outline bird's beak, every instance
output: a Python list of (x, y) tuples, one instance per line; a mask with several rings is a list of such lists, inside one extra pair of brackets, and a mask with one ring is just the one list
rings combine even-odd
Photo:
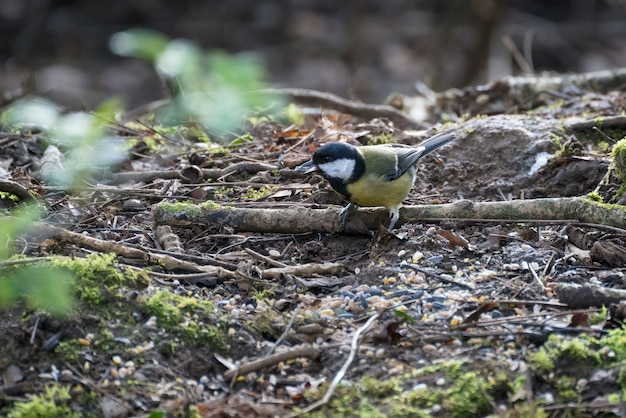
[(314, 172), (318, 170), (318, 167), (314, 164), (312, 160), (310, 160), (305, 163), (298, 166), (294, 169), (295, 171), (300, 172), (309, 173)]

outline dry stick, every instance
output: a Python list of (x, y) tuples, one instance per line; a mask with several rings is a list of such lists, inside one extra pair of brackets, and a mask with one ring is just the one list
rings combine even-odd
[(253, 257), (257, 259), (270, 265), (272, 265), (276, 267), (288, 267), (288, 265), (261, 254), (253, 250), (248, 248), (244, 248), (244, 251)]
[(289, 351), (279, 353), (256, 360), (247, 363), (235, 369), (229, 370), (224, 373), (224, 377), (228, 380), (234, 379), (238, 376), (247, 374), (281, 362), (301, 357), (314, 358), (318, 357), (320, 353), (320, 349), (310, 346), (304, 346), (302, 347), (297, 347)]
[(303, 409), (297, 413), (290, 416), (295, 416), (313, 411), (315, 409), (329, 402), (330, 399), (334, 393), (336, 387), (343, 378), (355, 357), (359, 346), (359, 339), (362, 333), (364, 333), (378, 317), (378, 314), (374, 314), (368, 319), (366, 323), (355, 332), (351, 344), (351, 350), (348, 357), (341, 368), (335, 376), (323, 398)]
[(41, 222), (34, 222), (30, 231), (39, 234), (65, 241), (102, 252), (111, 252), (126, 257), (159, 264), (164, 268), (170, 270), (174, 270), (179, 269), (196, 273), (211, 271), (221, 277), (226, 270), (219, 267), (209, 266), (199, 266), (193, 263), (180, 260), (168, 255), (152, 253), (122, 245), (112, 241), (107, 241), (91, 237), (48, 224)]
[[(177, 179), (184, 180), (185, 176), (182, 170), (162, 170), (158, 171), (124, 172), (109, 175), (110, 182), (114, 184), (130, 182), (150, 182), (156, 179)], [(262, 163), (244, 162), (240, 162), (229, 166), (223, 169), (201, 169), (202, 175), (204, 179), (217, 179), (236, 172), (245, 172), (249, 174), (255, 174), (261, 171), (270, 171), (279, 168), (275, 165)]]
[(286, 149), (283, 153), (283, 155), (285, 155), (289, 152), (300, 146), (300, 145), (304, 143), (314, 135), (315, 131), (316, 130), (312, 130), (310, 133), (304, 136), (294, 144)]
[(626, 116), (606, 116), (604, 117), (600, 117), (583, 121), (576, 121), (572, 123), (565, 123), (565, 128), (573, 130), (583, 130), (590, 129), (595, 127), (610, 128), (622, 127), (626, 126)]
[[(341, 231), (340, 208), (334, 207), (324, 209), (292, 208), (279, 210), (255, 208), (237, 208), (222, 206), (213, 202), (209, 202), (199, 205), (188, 203), (161, 203), (153, 206), (153, 217), (156, 223), (182, 227), (201, 225), (217, 228), (227, 226), (237, 231), (245, 231), (269, 233), (299, 233), (316, 232), (329, 233)], [(472, 219), (476, 221), (489, 219), (493, 222), (504, 220), (508, 222), (516, 222), (520, 219), (553, 220), (562, 219), (562, 223), (574, 219), (580, 222), (598, 223), (619, 228), (626, 229), (626, 218), (623, 207), (606, 207), (586, 199), (574, 197), (575, 198), (549, 198), (500, 202), (474, 202), (463, 200), (452, 203), (439, 205), (421, 205), (401, 207), (399, 224), (434, 219)], [(388, 220), (388, 212), (381, 208), (362, 208), (352, 213), (344, 231), (363, 234), (363, 228), (371, 230), (376, 229)]]
[(533, 277), (540, 287), (544, 292), (546, 291), (546, 287), (545, 286), (530, 263), (529, 262), (528, 267), (529, 269), (532, 274)]
[(9, 180), (4, 179), (0, 179), (0, 191), (12, 194), (16, 196), (21, 200), (30, 203), (36, 203), (37, 201), (33, 195), (29, 192), (27, 188), (16, 182)]
[(292, 316), (290, 321), (287, 325), (285, 329), (281, 335), (276, 341), (275, 343), (269, 351), (267, 355), (271, 355), (280, 344), (287, 335), (289, 331), (292, 327), (298, 314), (299, 314), (301, 307), (302, 306), (299, 306), (293, 311)]
[(424, 125), (417, 121), (412, 119), (405, 113), (389, 105), (371, 104), (367, 104), (347, 99), (330, 93), (298, 88), (283, 88), (281, 89), (266, 89), (261, 92), (278, 95), (287, 96), (293, 101), (301, 105), (325, 108), (367, 119), (371, 119), (385, 117), (401, 128), (424, 128)]
[[(110, 241), (101, 240), (41, 222), (34, 222), (30, 231), (34, 233), (73, 243), (82, 247), (90, 248), (102, 252), (111, 252), (124, 257), (140, 260), (157, 264), (168, 270), (180, 270), (212, 275), (220, 279), (228, 278), (233, 279), (240, 277), (238, 272), (234, 272), (218, 266), (202, 266), (164, 254), (149, 252), (129, 247)], [(316, 274), (338, 274), (343, 268), (343, 264), (326, 262), (320, 264), (312, 263), (266, 269), (261, 271), (264, 279), (272, 278), (276, 279), (288, 274), (311, 277)]]

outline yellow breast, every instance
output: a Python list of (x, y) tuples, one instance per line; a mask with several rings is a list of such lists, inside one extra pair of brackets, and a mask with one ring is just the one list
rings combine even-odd
[(415, 178), (413, 172), (407, 172), (397, 179), (392, 181), (387, 181), (380, 177), (367, 174), (354, 183), (348, 185), (347, 188), (351, 196), (351, 202), (359, 206), (364, 206), (368, 207), (375, 206), (380, 206), (388, 208), (394, 208), (398, 207), (408, 194), (413, 184)]

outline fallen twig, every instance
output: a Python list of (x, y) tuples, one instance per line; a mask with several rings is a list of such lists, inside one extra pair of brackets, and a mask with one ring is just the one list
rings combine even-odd
[[(608, 225), (618, 228), (626, 229), (626, 218), (623, 207), (602, 205), (583, 198), (573, 197), (571, 198), (550, 198), (496, 202), (476, 202), (461, 200), (450, 204), (405, 206), (400, 208), (400, 218), (397, 224), (435, 219), (491, 220), (508, 222), (533, 218), (539, 220), (548, 219), (552, 221), (561, 219), (565, 222), (575, 221)], [(247, 231), (269, 233), (302, 233), (313, 232), (336, 233), (341, 231), (340, 213), (342, 208), (334, 207), (323, 209), (300, 208), (272, 209), (226, 207), (212, 202), (207, 202), (197, 205), (192, 203), (182, 204), (161, 203), (153, 207), (153, 216), (156, 223), (186, 227), (198, 225), (219, 228), (227, 226), (237, 231)], [(381, 208), (360, 208), (352, 213), (345, 228), (346, 233), (362, 233), (368, 230), (374, 230), (388, 221), (388, 212)]]
[(4, 179), (0, 179), (0, 191), (15, 195), (18, 198), (22, 201), (30, 203), (36, 203), (37, 199), (29, 192), (27, 188), (16, 182), (10, 180)]
[(276, 341), (270, 350), (269, 349), (268, 355), (271, 355), (275, 350), (282, 342), (287, 335), (290, 329), (292, 328), (296, 318), (300, 311), (301, 307), (299, 305), (292, 313), (291, 319), (285, 328), (285, 329), (278, 339)]
[(267, 93), (286, 96), (291, 100), (301, 105), (319, 107), (330, 109), (366, 119), (371, 119), (385, 117), (401, 128), (424, 129), (422, 124), (412, 119), (406, 114), (399, 110), (389, 105), (372, 104), (367, 104), (347, 99), (330, 93), (298, 88), (284, 88), (282, 89), (267, 89), (263, 91)]
[(612, 288), (608, 288), (592, 284), (584, 284), (584, 285), (565, 283), (560, 283), (556, 286), (555, 291), (560, 301), (573, 308), (583, 308), (604, 306), (608, 306), (612, 303), (618, 303), (626, 298), (626, 290)]
[(245, 364), (235, 369), (229, 370), (224, 373), (224, 377), (228, 380), (271, 366), (280, 362), (296, 358), (303, 357), (315, 359), (320, 355), (320, 349), (310, 346), (301, 346), (287, 351), (271, 355)]
[(336, 387), (343, 378), (355, 357), (358, 349), (360, 336), (367, 331), (373, 322), (378, 318), (378, 314), (373, 314), (367, 321), (367, 322), (354, 333), (351, 344), (351, 349), (348, 357), (341, 368), (337, 373), (328, 388), (323, 398), (317, 401), (298, 412), (298, 413), (291, 415), (292, 417), (309, 412), (329, 402), (330, 399), (334, 393)]

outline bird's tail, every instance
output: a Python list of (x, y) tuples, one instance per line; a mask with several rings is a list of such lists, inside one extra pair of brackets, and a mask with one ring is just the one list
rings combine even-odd
[(421, 154), (420, 158), (427, 155), (453, 140), (456, 139), (457, 136), (455, 132), (445, 132), (436, 135), (424, 141), (417, 146), (419, 147), (423, 147), (423, 151)]

